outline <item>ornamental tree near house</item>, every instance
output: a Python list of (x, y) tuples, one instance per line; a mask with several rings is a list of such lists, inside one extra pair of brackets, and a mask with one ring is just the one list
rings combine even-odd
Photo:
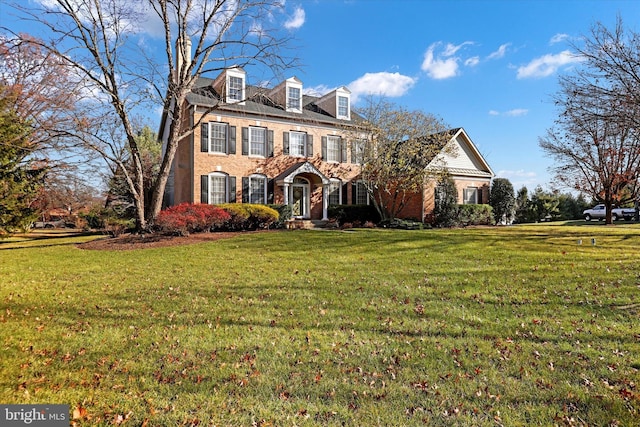
[[(189, 136), (201, 123), (193, 123), (186, 131), (180, 128), (187, 114), (184, 101), (199, 76), (207, 72), (216, 73), (230, 66), (264, 65), (273, 74), (292, 66), (294, 61), (283, 55), (289, 37), (273, 18), (283, 11), (284, 3), (280, 0), (227, 1), (221, 0), (144, 0), (132, 2), (127, 0), (53, 0), (37, 3), (14, 2), (13, 8), (30, 22), (34, 31), (44, 28), (50, 39), (39, 44), (41, 48), (65, 60), (66, 66), (85, 83), (86, 93), (93, 95), (87, 113), (97, 113), (103, 120), (93, 122), (95, 130), (74, 135), (84, 146), (117, 165), (126, 181), (134, 200), (137, 228), (145, 231), (160, 211), (165, 188), (179, 140)], [(158, 173), (151, 185), (150, 195), (146, 198), (144, 168), (136, 138), (135, 114), (155, 110), (159, 107), (172, 121), (164, 136), (165, 146)], [(164, 52), (154, 52), (147, 40), (157, 36), (163, 40)], [(129, 153), (133, 169), (131, 173), (122, 155), (125, 151)], [(126, 149), (120, 144), (122, 140), (126, 141)], [(266, 27), (270, 22), (275, 26), (271, 29)], [(173, 54), (176, 43), (178, 55)]]
[(426, 168), (443, 150), (450, 138), (447, 128), (441, 120), (433, 115), (417, 111), (410, 111), (383, 100), (376, 100), (369, 98), (366, 106), (357, 111), (364, 119), (350, 137), (351, 143), (356, 145), (351, 150), (359, 156), (361, 167), (361, 178), (382, 220), (394, 219), (414, 197), (420, 197), (426, 183), (437, 178), (437, 173)]
[(614, 205), (637, 200), (640, 196), (638, 177), (640, 173), (640, 34), (623, 30), (622, 20), (618, 19), (616, 27), (611, 31), (599, 23), (592, 28), (590, 36), (585, 37), (582, 45), (574, 45), (576, 52), (583, 60), (582, 65), (571, 74), (559, 78), (560, 89), (554, 98), (560, 110), (556, 123), (540, 141), (541, 148), (556, 162), (555, 171), (556, 179), (562, 184), (585, 193), (605, 204), (607, 209), (606, 224), (612, 224), (611, 212)]

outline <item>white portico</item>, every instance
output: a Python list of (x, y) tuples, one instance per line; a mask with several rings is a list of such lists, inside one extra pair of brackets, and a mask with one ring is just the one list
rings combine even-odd
[(300, 162), (290, 167), (278, 176), (275, 180), (276, 185), (283, 188), (284, 204), (292, 206), (292, 214), (294, 218), (305, 219), (311, 219), (313, 196), (314, 190), (321, 186), (322, 188), (321, 200), (322, 204), (322, 220), (328, 220), (328, 188), (331, 181), (319, 171), (314, 165), (309, 162)]

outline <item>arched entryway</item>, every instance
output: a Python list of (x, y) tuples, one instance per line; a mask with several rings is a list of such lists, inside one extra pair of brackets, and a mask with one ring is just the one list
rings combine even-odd
[[(327, 219), (328, 201), (327, 189), (331, 181), (326, 177), (312, 164), (308, 162), (302, 162), (291, 166), (285, 171), (275, 178), (276, 185), (282, 188), (282, 193), (284, 197), (284, 204), (292, 206), (292, 214), (294, 218), (303, 219)], [(320, 194), (317, 192), (321, 190)]]

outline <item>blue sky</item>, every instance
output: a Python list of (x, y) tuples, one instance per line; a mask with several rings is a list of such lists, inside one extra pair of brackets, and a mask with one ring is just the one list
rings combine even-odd
[(627, 28), (640, 32), (640, 0), (613, 1), (597, 0), (564, 1), (560, 0), (318, 0), (286, 1), (292, 10), (289, 23), (300, 47), (299, 55), (304, 65), (300, 70), (292, 71), (306, 86), (320, 92), (342, 85), (348, 86), (356, 98), (371, 90), (382, 92), (392, 101), (406, 107), (436, 114), (452, 127), (464, 127), (498, 177), (509, 178), (516, 190), (525, 185), (531, 192), (538, 184), (548, 189), (551, 178), (548, 168), (552, 163), (539, 148), (538, 140), (552, 124), (557, 112), (550, 99), (557, 90), (558, 74), (570, 72), (577, 60), (569, 54), (569, 42), (587, 34), (596, 20), (612, 28), (619, 14)]
[[(538, 140), (552, 124), (557, 113), (550, 99), (557, 90), (558, 74), (570, 72), (579, 62), (569, 54), (569, 43), (588, 33), (595, 21), (612, 28), (619, 14), (628, 30), (640, 31), (640, 0), (333, 0), (283, 0), (286, 12), (274, 22), (295, 39), (295, 55), (300, 58), (301, 66), (288, 72), (285, 77), (298, 76), (307, 91), (323, 94), (342, 85), (351, 89), (356, 108), (367, 93), (381, 94), (401, 106), (439, 115), (450, 127), (464, 127), (498, 177), (508, 178), (517, 190), (524, 185), (531, 191), (539, 184), (548, 189), (551, 178), (548, 168), (552, 163), (539, 148)], [(0, 0), (0, 25), (16, 31), (36, 31), (12, 19), (5, 0)], [(158, 42), (157, 51), (162, 50), (157, 23), (151, 20), (140, 24), (140, 31), (147, 34), (147, 42)], [(28, 0), (35, 3), (47, 0)]]

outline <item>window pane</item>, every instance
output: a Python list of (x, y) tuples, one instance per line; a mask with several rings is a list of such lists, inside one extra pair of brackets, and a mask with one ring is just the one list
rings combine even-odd
[(265, 198), (266, 178), (262, 177), (249, 177), (249, 203), (265, 204)]
[(243, 79), (239, 77), (233, 77), (233, 76), (229, 78), (229, 99), (232, 100), (241, 101), (243, 98)]
[(261, 128), (250, 128), (250, 155), (265, 156), (265, 139), (266, 135), (265, 129)]
[(464, 190), (464, 203), (467, 204), (477, 204), (477, 195), (478, 189), (473, 187), (469, 187)]
[(289, 109), (293, 109), (300, 110), (300, 89), (291, 87), (289, 88), (288, 89), (288, 103), (287, 108)]
[(358, 182), (356, 186), (356, 204), (368, 205), (368, 197), (365, 185), (362, 182)]
[(298, 156), (305, 157), (306, 139), (306, 134), (298, 132), (290, 132), (289, 149), (290, 155), (294, 156)]
[(347, 97), (339, 96), (338, 99), (338, 116), (341, 117), (348, 117), (349, 107), (348, 103), (348, 99)]
[(329, 205), (337, 205), (341, 204), (340, 190), (341, 188), (341, 182), (337, 181), (332, 181), (329, 186), (328, 190), (328, 194), (329, 198), (328, 201)]
[(226, 177), (221, 175), (212, 175), (210, 178), (210, 203), (215, 204), (220, 204), (226, 202)]
[(363, 141), (355, 141), (353, 142), (354, 146), (354, 150), (352, 152), (353, 156), (354, 154), (354, 159), (352, 159), (353, 163), (362, 164), (364, 159), (364, 152), (365, 142)]
[(340, 146), (340, 138), (331, 136), (327, 138), (327, 161), (335, 162), (339, 162), (341, 153)]
[(211, 152), (222, 153), (226, 153), (226, 130), (227, 128), (226, 124), (216, 123), (211, 124), (210, 149)]

